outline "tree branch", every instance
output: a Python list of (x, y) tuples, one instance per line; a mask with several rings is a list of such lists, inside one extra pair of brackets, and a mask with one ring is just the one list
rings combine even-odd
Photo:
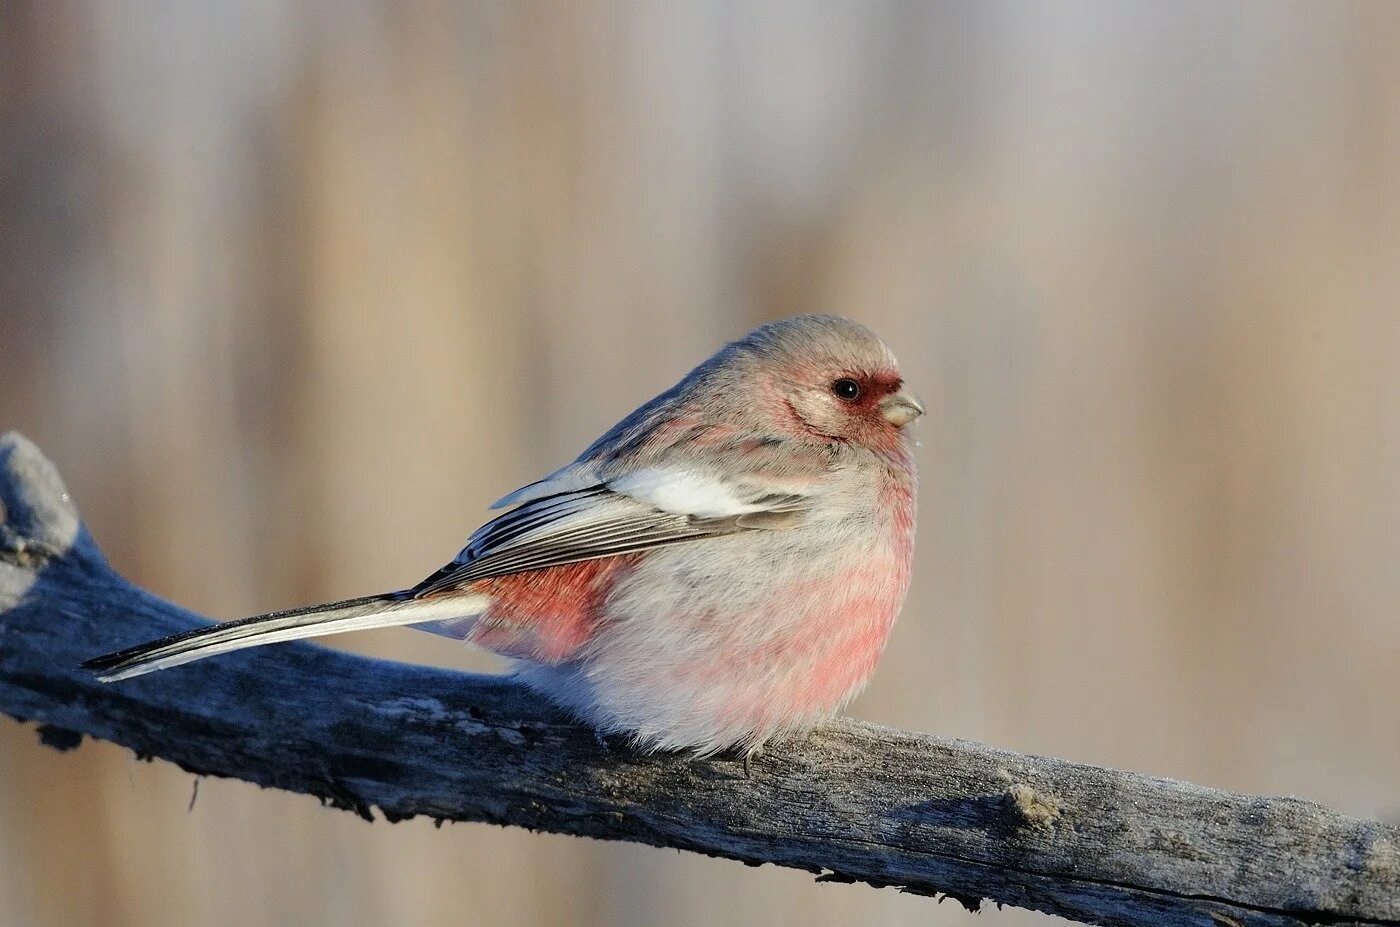
[(42, 740), (63, 750), (86, 735), (109, 740), (199, 774), (224, 776), (313, 795), (372, 821), (375, 807), (391, 822), (421, 814), (442, 820), (483, 821), (588, 837), (624, 840), (818, 872), (820, 880), (857, 881), (930, 895), (947, 893), (973, 908), (984, 898), (1086, 922), (1137, 927), (1335, 924), (1400, 925), (1400, 827), (1350, 818), (1301, 799), (1244, 796), (1161, 779), (1008, 752), (976, 744), (839, 719), (801, 742), (779, 745), (755, 761), (748, 776), (741, 761), (641, 755), (599, 739), (511, 681), (365, 659), (302, 643), (259, 649), (115, 685), (101, 685), (77, 666), (85, 658), (196, 625), (202, 620), (127, 583), (110, 569), (88, 535), (52, 465), (25, 438), (0, 437), (0, 713), (39, 723)]

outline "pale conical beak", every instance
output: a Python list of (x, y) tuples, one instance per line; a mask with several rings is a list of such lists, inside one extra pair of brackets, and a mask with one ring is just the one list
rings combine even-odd
[(888, 396), (880, 402), (880, 410), (887, 420), (899, 427), (903, 427), (925, 413), (925, 408), (918, 398), (913, 392), (906, 389), (901, 390)]

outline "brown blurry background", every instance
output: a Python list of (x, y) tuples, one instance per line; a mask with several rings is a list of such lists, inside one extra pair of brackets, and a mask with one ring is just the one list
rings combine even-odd
[[(804, 310), (835, 310), (870, 324), (892, 344), (931, 410), (920, 426), (925, 481), (916, 585), (879, 674), (853, 712), (878, 721), (1253, 792), (1301, 794), (1367, 817), (1400, 815), (1400, 3), (408, 3), (32, 2), (0, 3), (0, 427), (24, 430), (55, 459), (110, 559), (132, 579), (184, 605), (224, 618), (416, 582), (454, 552), (494, 498), (552, 468), (722, 343), (761, 321)], [(99, 743), (64, 756), (38, 746), (32, 729), (0, 720), (0, 925), (326, 925), (971, 924), (958, 906), (669, 852), (474, 826), (368, 825), (304, 798), (210, 779), (191, 810), (192, 777)], [(480, 669), (492, 663), (425, 634), (389, 631), (338, 640), (365, 652)], [(986, 913), (978, 924), (1048, 923), (1019, 912)]]

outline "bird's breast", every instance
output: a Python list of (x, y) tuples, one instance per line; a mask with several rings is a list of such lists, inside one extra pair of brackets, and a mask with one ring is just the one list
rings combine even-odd
[(651, 551), (615, 582), (603, 607), (603, 619), (582, 657), (590, 699), (618, 726), (636, 731), (659, 746), (729, 745), (760, 742), (775, 733), (798, 729), (835, 712), (867, 682), (889, 637), (909, 583), (913, 538), (912, 495), (893, 487), (849, 517), (818, 518), (797, 529), (753, 532)]

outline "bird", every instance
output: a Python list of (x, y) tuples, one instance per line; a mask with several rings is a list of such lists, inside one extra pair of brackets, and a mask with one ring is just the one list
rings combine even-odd
[(190, 631), (90, 660), (82, 665), (110, 683), (245, 648), (364, 629), (411, 625), (471, 644), (508, 659), (518, 680), (593, 728), (600, 737), (623, 736), (639, 750), (752, 755), (769, 743), (804, 734), (838, 713), (868, 683), (900, 611), (911, 580), (919, 477), (908, 426), (926, 411), (904, 382), (894, 353), (869, 328), (840, 316), (809, 313), (768, 323), (725, 345), (669, 389), (637, 408), (563, 467), (505, 496), (491, 507), (506, 510), (472, 534), (456, 558), (415, 586), (396, 592), (265, 614)]

